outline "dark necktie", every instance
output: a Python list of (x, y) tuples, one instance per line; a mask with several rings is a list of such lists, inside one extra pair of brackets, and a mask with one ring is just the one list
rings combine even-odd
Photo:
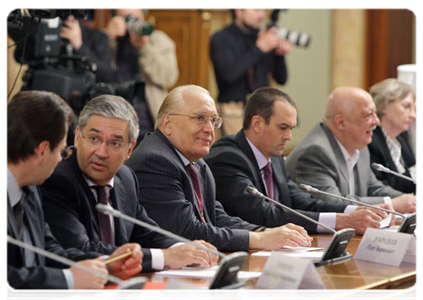
[(200, 184), (197, 171), (195, 167), (191, 162), (187, 167), (186, 167), (190, 175), (198, 203), (201, 215), (202, 221), (205, 222), (204, 213), (204, 203), (201, 191)]
[(267, 190), (268, 197), (274, 199), (273, 182), (273, 174), (271, 166), (271, 163), (269, 162), (262, 168), (263, 174), (264, 172), (264, 178)]
[[(114, 244), (114, 236), (113, 234), (111, 221), (109, 215), (104, 214), (100, 212), (98, 212), (98, 216), (100, 231), (101, 241), (107, 244), (115, 245)], [(97, 194), (98, 202), (105, 205), (108, 205), (109, 193), (109, 186), (94, 186), (95, 190), (96, 188)]]
[(20, 240), (23, 240), (23, 221), (24, 211), (23, 207), (22, 198), (13, 208), (13, 209), (15, 220), (17, 227), (18, 234), (17, 238)]

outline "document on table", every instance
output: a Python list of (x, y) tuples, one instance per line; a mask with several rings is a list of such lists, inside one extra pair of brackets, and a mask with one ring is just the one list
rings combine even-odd
[[(179, 277), (202, 278), (213, 278), (218, 270), (219, 266), (214, 266), (210, 268), (199, 268), (187, 267), (177, 270), (168, 270), (157, 272), (153, 276), (172, 277)], [(261, 272), (257, 272), (239, 271), (238, 274), (238, 280), (247, 280), (253, 278), (259, 277), (261, 274)]]
[[(292, 247), (286, 246), (282, 248), (277, 250), (273, 250), (276, 252), (283, 253), (283, 254), (288, 256), (308, 259), (317, 260), (321, 259), (321, 258), (323, 254), (323, 248), (311, 247), (302, 247), (300, 246), (296, 247)], [(267, 257), (271, 255), (273, 251), (258, 251), (260, 252), (253, 253), (252, 256), (265, 257)]]

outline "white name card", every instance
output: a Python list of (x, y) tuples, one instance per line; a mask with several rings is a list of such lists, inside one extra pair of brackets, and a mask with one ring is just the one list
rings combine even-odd
[(208, 288), (200, 287), (194, 285), (188, 282), (174, 279), (171, 279), (167, 284), (165, 291), (164, 289), (162, 300), (213, 300), (213, 299)]
[(267, 261), (261, 276), (257, 282), (257, 285), (262, 288), (273, 289), (324, 289), (325, 287), (312, 261), (299, 258), (290, 257), (279, 252), (273, 252)]
[(399, 266), (403, 262), (416, 263), (416, 240), (414, 235), (410, 234), (387, 231), (372, 228), (368, 228), (365, 233), (361, 241), (354, 258), (359, 260), (363, 260), (395, 266)]

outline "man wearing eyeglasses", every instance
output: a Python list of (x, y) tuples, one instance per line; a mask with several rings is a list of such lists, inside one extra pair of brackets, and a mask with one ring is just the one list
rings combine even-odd
[(156, 221), (161, 227), (190, 239), (203, 239), (212, 244), (222, 251), (245, 251), (249, 249), (263, 249), (270, 250), (280, 248), (285, 245), (294, 246), (298, 245), (307, 246), (311, 245), (311, 239), (303, 228), (292, 224), (275, 228), (268, 229), (246, 222), (239, 218), (227, 215), (219, 202), (215, 200), (215, 182), (209, 168), (202, 159), (208, 153), (214, 139), (214, 130), (222, 125), (222, 121), (217, 112), (214, 101), (208, 91), (198, 86), (188, 85), (178, 87), (171, 91), (165, 99), (158, 114), (154, 132), (146, 136), (137, 148), (127, 163), (136, 173), (139, 183), (139, 200), (146, 209), (150, 217)]
[[(131, 155), (136, 143), (139, 131), (139, 122), (135, 111), (128, 101), (118, 96), (102, 95), (88, 102), (81, 112), (75, 134), (75, 153), (67, 160), (60, 163), (51, 177), (41, 188), (46, 219), (58, 239), (67, 247), (75, 247), (85, 250), (94, 250), (101, 253), (109, 254), (120, 245), (130, 242), (140, 244), (144, 255), (142, 267), (145, 272), (167, 268), (175, 269), (194, 264), (209, 267), (217, 261), (217, 257), (188, 244), (179, 245), (175, 239), (169, 238), (129, 222), (99, 213), (95, 208), (97, 203), (109, 205), (125, 214), (156, 226), (155, 222), (148, 217), (145, 210), (138, 201), (138, 183), (134, 174), (124, 163)], [(213, 246), (203, 241), (198, 242), (214, 250)]]
[[(106, 266), (99, 253), (82, 251), (74, 248), (64, 248), (60, 245), (52, 234), (48, 225), (44, 221), (40, 195), (36, 186), (44, 182), (51, 174), (58, 163), (62, 160), (62, 156), (69, 154), (69, 150), (64, 150), (66, 143), (67, 128), (73, 121), (74, 115), (68, 104), (54, 93), (38, 91), (27, 91), (16, 94), (8, 104), (7, 110), (8, 116), (8, 154), (7, 163), (8, 167), (7, 198), (7, 234), (12, 238), (74, 261), (78, 261), (78, 265), (106, 275), (110, 272), (117, 276), (125, 277), (139, 272), (142, 256), (139, 244), (126, 244), (115, 251), (112, 256), (117, 256), (129, 250), (132, 252), (131, 256)], [(106, 277), (97, 276), (82, 270), (75, 266), (70, 267), (25, 249), (17, 247), (10, 243), (8, 247), (8, 282), (14, 289), (86, 289), (91, 288), (102, 289), (107, 281)]]

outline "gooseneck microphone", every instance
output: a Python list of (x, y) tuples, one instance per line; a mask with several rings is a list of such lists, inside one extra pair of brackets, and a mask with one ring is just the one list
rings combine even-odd
[(325, 195), (357, 204), (375, 209), (380, 210), (400, 216), (405, 219), (404, 220), (401, 225), (398, 229), (398, 232), (406, 233), (410, 233), (410, 234), (414, 233), (416, 226), (416, 215), (415, 213), (408, 215), (403, 214), (395, 211), (389, 210), (373, 205), (353, 199), (330, 193), (323, 191), (306, 184), (299, 184), (299, 187), (304, 191), (310, 193), (315, 193)]
[(314, 262), (314, 266), (318, 266), (341, 262), (349, 259), (353, 256), (347, 252), (346, 253), (346, 248), (355, 232), (355, 230), (351, 228), (348, 228), (337, 231), (297, 211), (277, 201), (266, 196), (260, 192), (253, 186), (248, 186), (246, 189), (247, 192), (254, 196), (265, 200), (281, 207), (286, 210), (295, 214), (330, 231), (334, 234), (320, 261)]
[(69, 259), (58, 255), (27, 243), (23, 242), (19, 240), (15, 239), (8, 235), (7, 238), (8, 243), (14, 244), (14, 245), (31, 251), (68, 266), (77, 268), (94, 275), (105, 278), (110, 282), (118, 284), (118, 289), (141, 289), (147, 280), (145, 277), (139, 277), (133, 278), (129, 280), (122, 280), (117, 277), (99, 272), (93, 269), (87, 267)]
[(184, 243), (190, 244), (196, 247), (216, 255), (222, 258), (218, 269), (209, 287), (211, 289), (236, 289), (246, 284), (237, 280), (237, 276), (238, 272), (242, 267), (248, 256), (247, 252), (237, 252), (227, 255), (204, 246), (200, 244), (161, 228), (127, 215), (107, 205), (100, 203), (96, 205), (96, 209), (101, 213), (123, 219), (139, 226), (144, 227), (158, 233), (175, 239)]
[(265, 196), (265, 195), (260, 192), (255, 188), (251, 186), (247, 187), (246, 191), (252, 195), (259, 198), (263, 198), (269, 202), (273, 203), (280, 206), (284, 209), (289, 211), (313, 223), (324, 228), (333, 233), (336, 233), (336, 231), (330, 227), (315, 220), (311, 218), (306, 215), (302, 214), (291, 208), (275, 200)]
[(388, 173), (397, 176), (401, 178), (412, 182), (415, 184), (416, 184), (416, 181), (412, 178), (408, 176), (406, 176), (400, 173), (393, 171), (386, 167), (380, 164), (376, 163), (372, 163), (371, 165), (373, 169), (377, 170), (378, 171)]

